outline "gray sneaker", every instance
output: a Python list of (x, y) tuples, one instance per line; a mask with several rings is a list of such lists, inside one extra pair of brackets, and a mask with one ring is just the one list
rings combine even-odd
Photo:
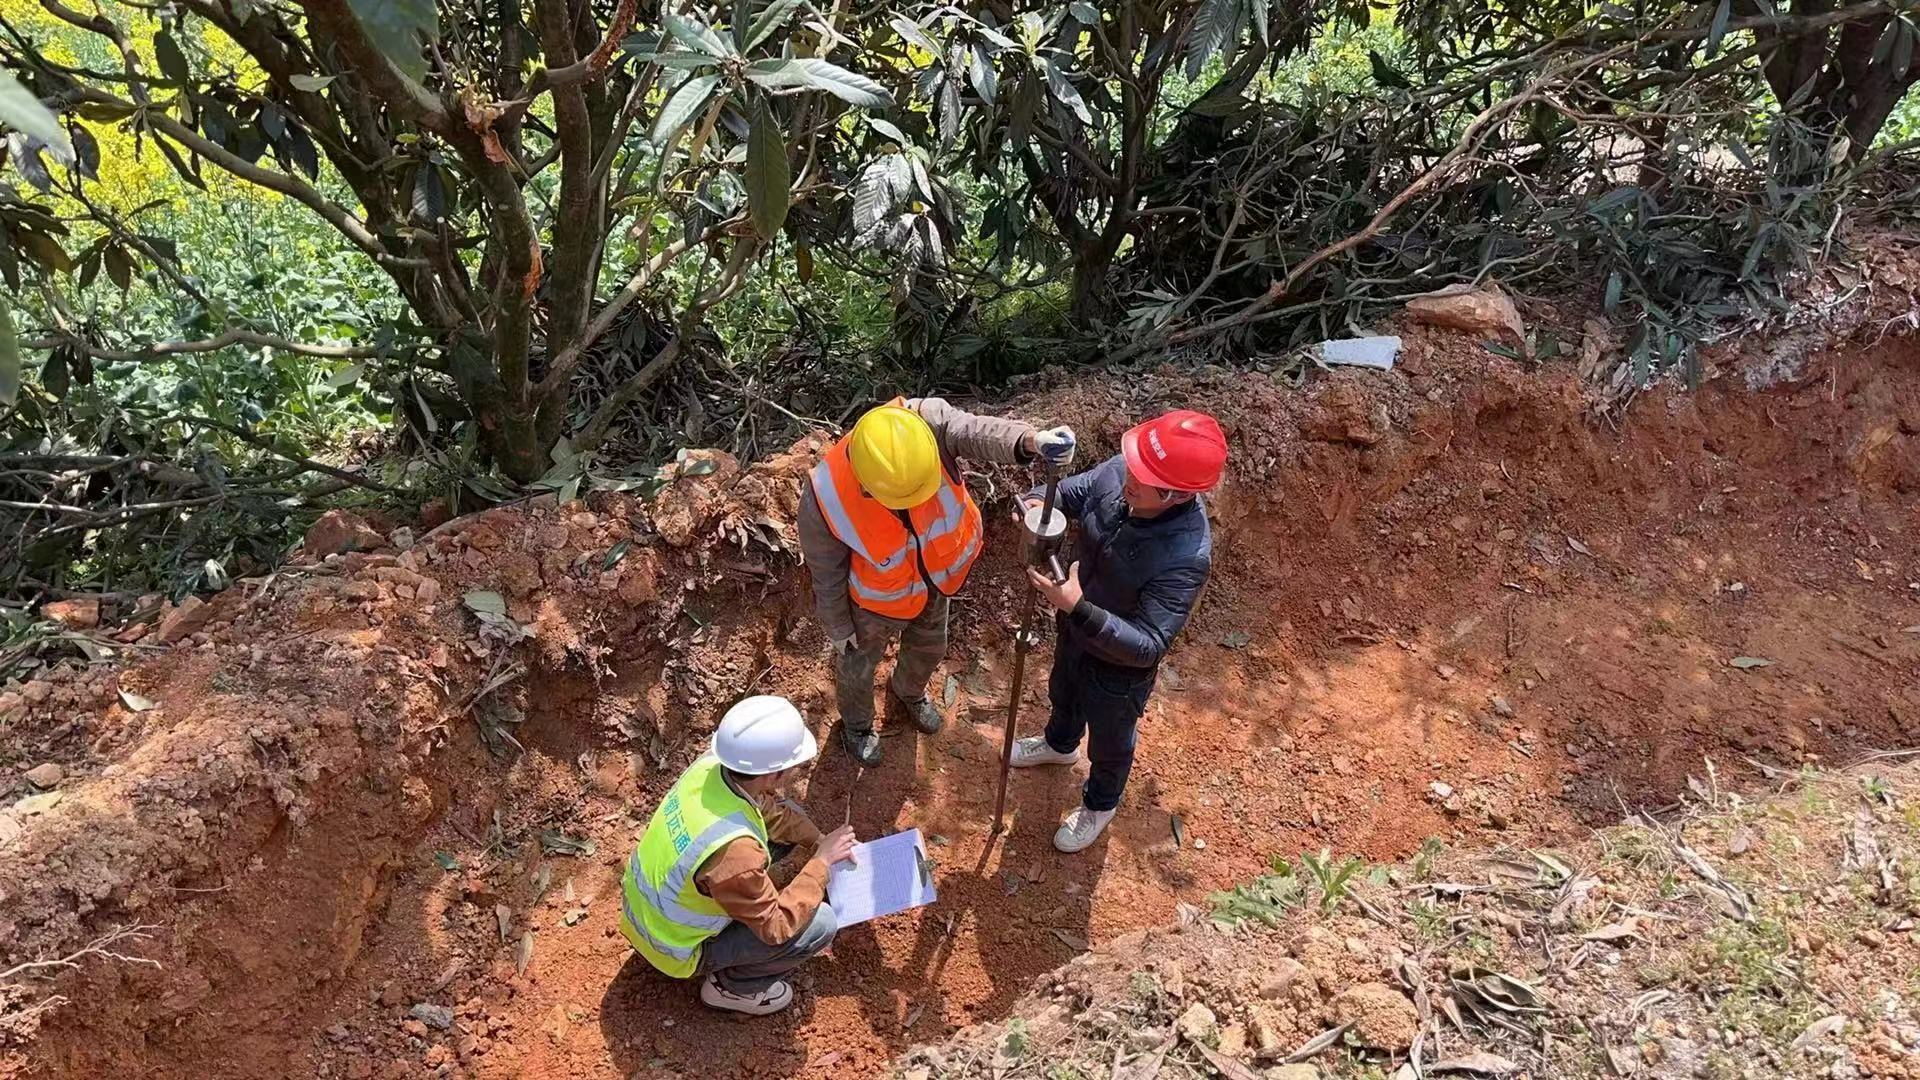
[(945, 721), (939, 708), (927, 696), (913, 701), (901, 700), (901, 704), (915, 727), (923, 733), (934, 734), (941, 730)]
[(859, 733), (852, 729), (842, 727), (841, 739), (844, 749), (861, 765), (869, 767), (877, 766), (881, 760), (881, 747), (879, 735), (871, 729)]

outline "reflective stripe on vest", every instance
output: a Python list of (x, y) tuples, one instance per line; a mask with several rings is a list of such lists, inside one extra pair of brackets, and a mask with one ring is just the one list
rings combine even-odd
[(900, 513), (881, 506), (861, 489), (853, 473), (845, 438), (830, 447), (808, 476), (827, 527), (853, 554), (848, 579), (849, 596), (861, 607), (890, 618), (911, 619), (924, 609), (930, 585), (949, 596), (960, 588), (982, 548), (984, 530), (978, 509), (966, 489), (942, 468), (942, 484), (927, 502), (906, 512), (911, 528), (902, 522)]
[(708, 755), (689, 768), (662, 802), (628, 860), (622, 882), (622, 931), (630, 943), (655, 967), (671, 977), (688, 978), (697, 970), (700, 947), (732, 921), (713, 899), (700, 892), (694, 878), (700, 866), (725, 845), (742, 836), (751, 836), (767, 849), (765, 822), (752, 804), (728, 787), (718, 762)]

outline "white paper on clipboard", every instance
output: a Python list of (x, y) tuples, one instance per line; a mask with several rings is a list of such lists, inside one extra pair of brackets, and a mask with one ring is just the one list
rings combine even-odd
[(833, 865), (827, 889), (827, 897), (842, 928), (934, 902), (937, 897), (931, 865), (920, 833), (917, 827), (853, 846), (854, 860)]

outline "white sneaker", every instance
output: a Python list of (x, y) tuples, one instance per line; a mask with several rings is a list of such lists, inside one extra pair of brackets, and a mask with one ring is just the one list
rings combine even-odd
[(1070, 854), (1082, 851), (1094, 843), (1115, 814), (1114, 810), (1097, 811), (1088, 809), (1082, 804), (1074, 809), (1056, 832), (1053, 841), (1057, 850)]
[(713, 1008), (757, 1016), (775, 1013), (787, 1007), (793, 999), (793, 992), (789, 982), (777, 981), (759, 995), (737, 995), (723, 988), (714, 976), (709, 975), (702, 985), (700, 996), (703, 1003)]
[(1014, 745), (1010, 765), (1015, 768), (1053, 764), (1073, 764), (1078, 761), (1078, 752), (1062, 753), (1051, 748), (1043, 735), (1019, 739)]

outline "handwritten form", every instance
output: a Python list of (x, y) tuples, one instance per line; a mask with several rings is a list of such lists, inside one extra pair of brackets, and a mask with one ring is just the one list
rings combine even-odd
[(936, 895), (931, 863), (918, 828), (855, 845), (853, 861), (833, 865), (826, 893), (841, 928), (934, 902)]

